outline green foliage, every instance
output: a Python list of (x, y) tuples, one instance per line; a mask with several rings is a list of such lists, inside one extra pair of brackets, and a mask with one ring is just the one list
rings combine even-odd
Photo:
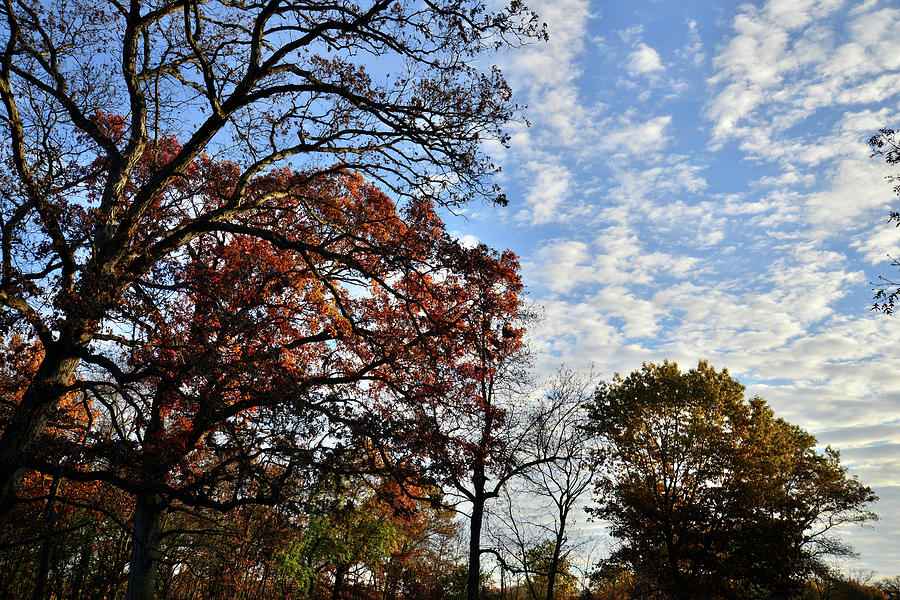
[(697, 368), (682, 374), (675, 363), (647, 364), (624, 379), (620, 375), (598, 386), (588, 425), (607, 445), (597, 460), (596, 506), (592, 514), (610, 522), (611, 534), (623, 542), (613, 558), (639, 573), (646, 591), (661, 590), (675, 599), (790, 595), (825, 555), (849, 555), (853, 550), (827, 533), (837, 525), (866, 523), (876, 517), (865, 507), (876, 499), (871, 490), (849, 475), (832, 448), (817, 453), (815, 437), (777, 417), (762, 398), (744, 399), (743, 386), (724, 370), (717, 371), (702, 361)]
[[(467, 590), (468, 570), (466, 565), (454, 565), (438, 575), (434, 592), (440, 589), (440, 593), (433, 593), (427, 598), (430, 600), (440, 598), (440, 600), (465, 600), (467, 595)], [(425, 596), (420, 596), (420, 598), (425, 598)]]
[(300, 584), (301, 589), (311, 590), (316, 575), (328, 570), (346, 570), (353, 565), (362, 564), (373, 571), (380, 571), (392, 553), (398, 550), (403, 540), (403, 533), (395, 521), (385, 514), (384, 507), (379, 505), (373, 496), (343, 490), (327, 498), (322, 498), (318, 507), (313, 509), (302, 537), (281, 554), (282, 569)]
[[(529, 573), (528, 600), (544, 600), (546, 596), (549, 574), (552, 566), (555, 542), (551, 539), (547, 539), (536, 544), (527, 551), (525, 564)], [(557, 564), (554, 585), (554, 598), (563, 599), (574, 597), (578, 586), (577, 578), (571, 573), (568, 558), (564, 556), (560, 556)]]

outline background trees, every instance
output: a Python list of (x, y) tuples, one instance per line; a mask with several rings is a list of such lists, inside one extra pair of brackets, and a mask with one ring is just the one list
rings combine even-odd
[(845, 553), (849, 550), (827, 534), (840, 524), (861, 524), (875, 518), (865, 507), (876, 499), (870, 489), (848, 476), (835, 451), (816, 452), (814, 437), (776, 417), (761, 398), (743, 399), (743, 387), (725, 371), (718, 371), (703, 363), (683, 374), (673, 362), (660, 365), (647, 364), (627, 377), (617, 377), (598, 386), (590, 417), (590, 428), (607, 443), (598, 463), (595, 516), (611, 521), (611, 533), (623, 542), (613, 558), (627, 565), (659, 590), (673, 598), (784, 597), (797, 590), (803, 579), (826, 556)]

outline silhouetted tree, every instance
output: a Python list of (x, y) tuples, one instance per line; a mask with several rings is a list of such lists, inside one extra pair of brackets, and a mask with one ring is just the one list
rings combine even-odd
[(875, 583), (875, 586), (885, 594), (888, 600), (896, 600), (900, 599), (900, 576), (893, 576), (893, 577), (881, 579)]
[[(507, 489), (505, 495), (506, 505), (496, 537), (499, 548), (496, 556), (505, 562), (501, 567), (525, 577), (525, 583), (533, 597), (537, 592), (535, 581), (540, 580), (541, 600), (553, 600), (557, 590), (556, 579), (559, 564), (570, 562), (568, 556), (573, 547), (568, 538), (574, 512), (592, 480), (591, 457), (592, 436), (583, 428), (590, 394), (591, 379), (562, 368), (548, 382), (545, 397), (540, 400), (542, 408), (536, 411), (533, 417), (534, 422), (526, 443), (526, 455), (532, 458), (533, 466), (521, 473), (515, 490)], [(540, 565), (534, 564), (534, 556), (540, 556)], [(542, 550), (537, 555), (534, 551), (539, 545)]]

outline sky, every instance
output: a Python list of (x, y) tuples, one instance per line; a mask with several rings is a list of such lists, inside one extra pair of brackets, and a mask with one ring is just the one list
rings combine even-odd
[(529, 299), (543, 307), (543, 321), (530, 331), (541, 374), (562, 365), (606, 377), (638, 369), (643, 361), (675, 360), (685, 370), (702, 359), (728, 371), (773, 406), (777, 414), (841, 451), (842, 463), (879, 494), (877, 526), (845, 532), (861, 555), (844, 569), (884, 576), (900, 575), (900, 318), (871, 312), (873, 279), (894, 274), (887, 255), (900, 256), (900, 230), (884, 221), (900, 203), (886, 177), (892, 170), (872, 156), (865, 141), (882, 127), (900, 127), (900, 3), (882, 1), (778, 0), (767, 2), (533, 0), (527, 3), (547, 24), (550, 40), (504, 54), (499, 60), (529, 123), (513, 124), (510, 148), (488, 148), (504, 169), (500, 181), (511, 202), (506, 209), (474, 204), (450, 224), (460, 237), (518, 253)]

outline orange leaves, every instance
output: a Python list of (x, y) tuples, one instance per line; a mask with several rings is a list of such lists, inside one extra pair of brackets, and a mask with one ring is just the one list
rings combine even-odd
[[(44, 357), (44, 351), (37, 342), (27, 342), (19, 334), (14, 334), (0, 344), (0, 432), (4, 429), (14, 410), (21, 400), (30, 382), (37, 372)], [(82, 396), (74, 392), (70, 392), (63, 395), (50, 415), (49, 423), (46, 432), (50, 439), (63, 438), (77, 441), (82, 439), (90, 427), (90, 423), (97, 417), (97, 411), (84, 402)]]
[[(519, 321), (519, 282), (517, 257), (481, 246), (467, 249), (450, 237), (432, 202), (419, 197), (399, 209), (388, 195), (342, 165), (307, 172), (280, 167), (242, 180), (238, 166), (201, 155), (143, 206), (135, 204), (146, 182), (183, 150), (176, 139), (164, 137), (148, 144), (117, 205), (104, 216), (92, 206), (89, 219), (108, 218), (112, 237), (126, 229), (129, 250), (114, 277), (121, 277), (127, 292), (115, 301), (108, 331), (134, 330), (117, 349), (134, 395), (119, 401), (135, 414), (133, 440), (121, 433), (119, 471), (138, 481), (214, 494), (217, 486), (260, 485), (278, 471), (263, 465), (292, 465), (297, 456), (340, 443), (371, 439), (396, 449), (412, 465), (422, 466), (443, 452), (467, 452), (467, 438), (448, 450), (448, 440), (437, 437), (433, 420), (441, 414), (480, 436), (476, 453), (490, 452), (505, 415), (481, 389), (498, 374), (505, 359), (521, 349), (524, 330)], [(91, 202), (98, 206), (106, 168), (96, 164)], [(185, 234), (185, 243), (168, 247), (167, 238)]]
[(26, 342), (19, 334), (14, 334), (7, 339), (4, 339), (0, 348), (0, 395), (4, 406), (17, 404), (37, 370), (43, 357), (43, 350), (34, 342)]

